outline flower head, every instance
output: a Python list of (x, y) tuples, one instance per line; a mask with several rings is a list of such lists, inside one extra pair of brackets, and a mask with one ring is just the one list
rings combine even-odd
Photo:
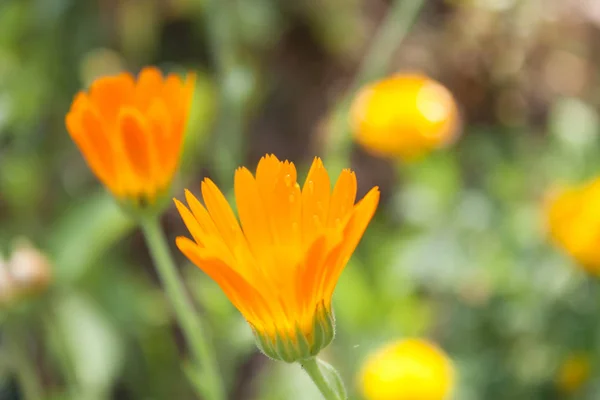
[(270, 357), (290, 362), (314, 356), (333, 339), (332, 295), (338, 279), (364, 232), (376, 209), (380, 193), (375, 187), (355, 205), (357, 185), (355, 174), (349, 170), (343, 170), (332, 192), (328, 174), (319, 158), (315, 158), (302, 188), (298, 183), (294, 164), (287, 161), (283, 162), (271, 155), (260, 159), (255, 176), (246, 168), (239, 168), (235, 175), (235, 196), (240, 223), (223, 195), (210, 179), (205, 179), (201, 186), (205, 207), (187, 190), (186, 197), (189, 209), (175, 199), (178, 210), (194, 240), (178, 236), (177, 245), (182, 252), (216, 282), (253, 328), (259, 347)]
[(422, 155), (449, 142), (459, 130), (459, 113), (454, 98), (446, 88), (437, 82), (423, 75), (417, 74), (398, 74), (388, 78), (363, 87), (354, 99), (351, 109), (351, 122), (356, 140), (367, 150), (379, 156), (398, 157), (409, 160)]
[(448, 398), (454, 383), (454, 369), (452, 363), (444, 352), (434, 345), (426, 341), (417, 339), (408, 339), (392, 343), (380, 349), (371, 355), (364, 364), (361, 374), (361, 384), (364, 395), (367, 400), (442, 400)]
[(153, 203), (156, 197), (168, 188), (177, 169), (185, 127), (192, 99), (195, 77), (192, 73), (184, 81), (172, 74), (165, 77), (155, 67), (146, 67), (140, 73), (137, 80), (129, 73), (100, 78), (93, 82), (88, 92), (78, 92), (66, 117), (66, 126), (72, 138), (79, 148), (93, 172), (106, 187), (120, 200), (128, 200), (138, 203)]
[(47, 256), (24, 239), (19, 239), (8, 260), (5, 260), (0, 256), (0, 308), (10, 305), (21, 300), (41, 294), (47, 289), (52, 280), (52, 266)]
[(47, 256), (28, 242), (22, 239), (16, 246), (9, 260), (9, 266), (12, 279), (16, 286), (24, 293), (33, 293), (41, 291), (48, 287), (52, 279), (52, 266)]
[(560, 390), (566, 393), (573, 393), (580, 389), (589, 379), (591, 371), (591, 365), (590, 356), (584, 353), (575, 353), (566, 358), (560, 366), (556, 379), (556, 384)]
[(561, 248), (577, 261), (586, 270), (591, 273), (600, 274), (600, 216), (600, 177), (579, 186), (560, 189), (554, 192), (549, 198), (546, 209), (546, 216), (549, 233), (554, 243)]

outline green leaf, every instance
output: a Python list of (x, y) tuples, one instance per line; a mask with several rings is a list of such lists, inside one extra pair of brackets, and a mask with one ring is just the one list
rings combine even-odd
[(60, 219), (58, 225), (54, 227), (52, 236), (50, 240), (50, 249), (55, 265), (55, 277), (58, 283), (67, 283), (76, 280), (82, 276), (90, 266), (94, 265), (101, 256), (116, 243), (132, 231), (135, 225), (133, 220), (127, 216), (107, 193), (102, 192), (91, 196), (81, 204), (69, 210), (67, 215)]
[(57, 327), (55, 333), (63, 336), (62, 341), (65, 345), (64, 351), (72, 362), (75, 377), (81, 392), (81, 397), (86, 399), (101, 398), (109, 393), (114, 383), (119, 376), (124, 360), (123, 356), (124, 346), (118, 333), (101, 310), (94, 305), (91, 300), (82, 295), (72, 294), (57, 301), (55, 313)]

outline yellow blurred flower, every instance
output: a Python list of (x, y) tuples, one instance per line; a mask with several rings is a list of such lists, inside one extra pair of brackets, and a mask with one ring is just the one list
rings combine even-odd
[(187, 190), (186, 197), (189, 209), (175, 199), (177, 207), (194, 240), (183, 237), (177, 237), (177, 245), (182, 252), (216, 282), (252, 327), (261, 350), (271, 358), (292, 362), (313, 356), (330, 343), (334, 334), (331, 298), (338, 279), (364, 232), (376, 209), (379, 198), (379, 188), (373, 188), (362, 200), (355, 204), (357, 186), (356, 175), (349, 170), (343, 170), (332, 192), (328, 174), (320, 159), (315, 158), (302, 189), (298, 183), (294, 164), (288, 161), (282, 162), (271, 154), (260, 159), (255, 176), (246, 168), (239, 168), (235, 174), (235, 195), (240, 223), (222, 193), (210, 179), (205, 179), (200, 187), (206, 208)]
[(572, 393), (577, 391), (589, 379), (591, 370), (591, 364), (589, 356), (585, 354), (574, 354), (565, 359), (560, 367), (556, 379), (556, 383), (559, 388), (562, 391), (566, 393)]
[(66, 117), (66, 126), (72, 138), (79, 148), (91, 169), (99, 179), (117, 198), (138, 203), (153, 203), (157, 195), (166, 190), (170, 184), (178, 166), (184, 132), (193, 95), (195, 75), (190, 73), (185, 81), (173, 74), (164, 77), (157, 68), (147, 67), (141, 71), (137, 80), (129, 73), (99, 78), (93, 82), (88, 93), (78, 92)]
[(443, 351), (434, 345), (424, 340), (416, 339), (407, 339), (392, 343), (380, 349), (368, 357), (361, 372), (360, 381), (363, 393), (367, 400), (442, 400), (448, 398), (454, 384), (454, 368), (451, 361)]
[(594, 274), (600, 274), (600, 177), (578, 186), (559, 189), (550, 195), (546, 207), (546, 215), (549, 234), (554, 243), (575, 259), (587, 271)]
[(459, 129), (459, 112), (453, 96), (444, 86), (424, 75), (418, 74), (399, 74), (363, 87), (356, 96), (353, 102), (350, 115), (352, 128), (356, 139), (365, 149), (377, 155), (387, 157), (399, 157), (406, 160), (414, 159), (446, 144), (453, 139)]

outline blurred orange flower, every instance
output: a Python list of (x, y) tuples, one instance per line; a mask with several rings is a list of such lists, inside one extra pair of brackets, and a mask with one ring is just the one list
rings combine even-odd
[(418, 74), (399, 74), (363, 87), (356, 96), (352, 105), (350, 115), (352, 128), (357, 142), (373, 154), (386, 157), (399, 157), (406, 160), (414, 159), (446, 144), (454, 138), (459, 129), (459, 112), (453, 96), (444, 86), (424, 75)]
[(93, 172), (108, 189), (118, 198), (152, 203), (158, 194), (168, 188), (177, 169), (183, 137), (193, 95), (195, 75), (190, 73), (185, 81), (172, 74), (164, 77), (156, 67), (146, 67), (140, 73), (136, 82), (130, 73), (100, 78), (93, 82), (88, 92), (78, 92), (66, 117), (66, 126), (72, 138), (79, 148)]
[(364, 396), (368, 400), (442, 400), (448, 398), (454, 384), (454, 368), (451, 361), (443, 351), (434, 345), (424, 340), (416, 339), (408, 339), (395, 342), (381, 348), (369, 356), (363, 367), (360, 380)]
[(375, 187), (355, 205), (357, 186), (356, 175), (349, 170), (343, 170), (332, 192), (328, 174), (319, 158), (315, 158), (302, 189), (297, 182), (296, 168), (293, 163), (280, 161), (272, 154), (260, 159), (255, 176), (246, 168), (239, 168), (235, 175), (235, 195), (240, 224), (223, 195), (209, 178), (202, 182), (201, 189), (206, 208), (187, 190), (186, 197), (189, 209), (176, 199), (176, 205), (194, 240), (183, 237), (177, 237), (177, 245), (182, 252), (216, 282), (253, 328), (259, 346), (264, 353), (272, 358), (292, 362), (313, 356), (330, 343), (334, 334), (331, 298), (338, 279), (364, 232), (376, 209), (380, 191)]
[(600, 274), (600, 177), (582, 185), (556, 190), (549, 197), (546, 207), (546, 216), (549, 233), (554, 243), (576, 260), (587, 271), (594, 274)]

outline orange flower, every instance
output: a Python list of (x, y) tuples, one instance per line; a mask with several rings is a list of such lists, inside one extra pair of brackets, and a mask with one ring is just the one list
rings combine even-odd
[(352, 104), (350, 118), (356, 140), (367, 150), (379, 156), (398, 157), (411, 160), (447, 143), (454, 138), (459, 126), (459, 113), (454, 98), (446, 88), (437, 82), (421, 74), (398, 74), (366, 86), (359, 91)]
[(189, 112), (194, 88), (195, 75), (190, 74), (184, 82), (178, 76), (171, 74), (164, 78), (158, 68), (148, 67), (141, 71), (136, 82), (130, 73), (122, 73), (116, 76), (102, 77), (93, 82), (88, 93), (78, 92), (66, 117), (66, 126), (71, 136), (83, 154), (88, 164), (97, 177), (117, 198), (152, 203), (159, 194), (167, 189), (177, 169), (185, 127)]
[(546, 207), (546, 214), (549, 233), (555, 243), (578, 262), (587, 271), (594, 274), (600, 274), (600, 177), (579, 186), (558, 190), (551, 196)]
[(315, 158), (302, 189), (298, 183), (294, 164), (288, 161), (282, 162), (271, 154), (262, 158), (257, 166), (256, 177), (246, 168), (239, 168), (235, 175), (235, 196), (241, 226), (223, 195), (209, 178), (202, 182), (201, 189), (206, 208), (187, 190), (186, 197), (189, 209), (175, 199), (177, 207), (194, 240), (183, 237), (177, 237), (177, 245), (182, 252), (216, 282), (253, 328), (259, 347), (270, 357), (290, 362), (314, 356), (334, 338), (331, 298), (338, 279), (364, 232), (376, 209), (380, 191), (375, 187), (359, 202), (355, 204), (357, 185), (355, 174), (349, 170), (343, 170), (332, 192), (328, 174), (319, 158)]

